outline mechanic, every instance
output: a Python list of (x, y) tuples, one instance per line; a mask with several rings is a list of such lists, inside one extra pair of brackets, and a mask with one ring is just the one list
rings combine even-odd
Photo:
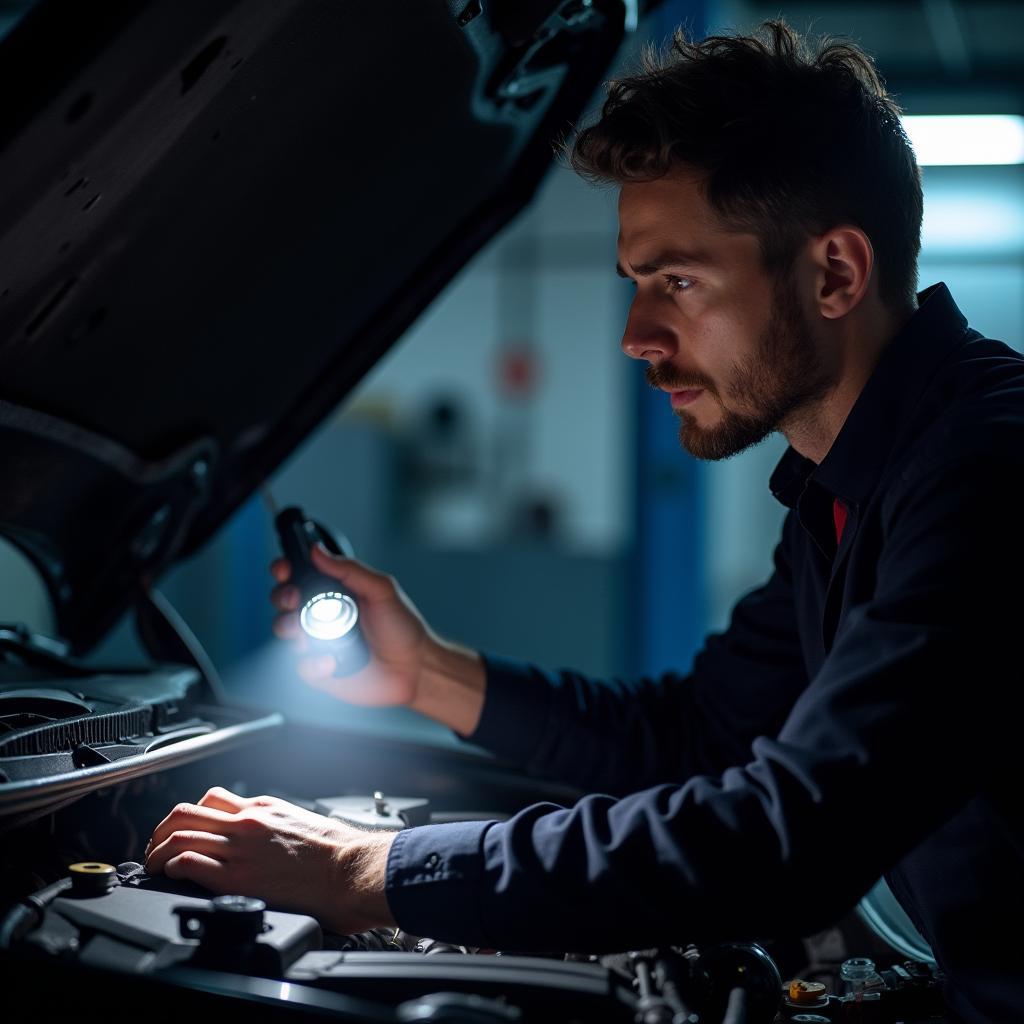
[[(677, 32), (671, 51), (611, 86), (600, 120), (575, 136), (570, 161), (587, 179), (619, 185), (619, 272), (636, 286), (621, 345), (679, 416), (681, 445), (698, 459), (725, 459), (779, 430), (790, 444), (770, 479), (771, 492), (788, 510), (767, 583), (738, 600), (725, 633), (709, 635), (689, 673), (611, 683), (467, 650), (434, 634), (391, 577), (315, 548), (314, 564), (358, 596), (373, 660), (358, 676), (335, 678), (331, 656), (304, 655), (301, 671), (309, 684), (355, 704), (410, 706), (532, 772), (569, 781), (592, 793), (571, 807), (535, 804), (505, 822), (440, 823), (386, 835), (362, 832), (274, 798), (243, 798), (219, 787), (176, 809), (156, 828), (146, 855), (148, 869), (314, 914), (339, 933), (394, 924), (413, 934), (492, 948), (607, 951), (692, 941), (810, 934), (836, 922), (883, 874), (947, 973), (950, 1011), (968, 1021), (1020, 1019), (1024, 996), (1019, 930), (1024, 914), (1024, 829), (1011, 702), (1021, 676), (1019, 485), (1024, 469), (1024, 358), (969, 328), (943, 283), (916, 294), (922, 206), (920, 174), (894, 105), (865, 53), (849, 43), (808, 42), (777, 21), (753, 34), (692, 41)], [(301, 642), (287, 563), (273, 564), (278, 634)]]

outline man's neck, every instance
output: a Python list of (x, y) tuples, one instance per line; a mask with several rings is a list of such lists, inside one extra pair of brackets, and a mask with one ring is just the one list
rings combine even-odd
[(836, 384), (826, 395), (811, 405), (799, 411), (781, 430), (791, 446), (807, 459), (820, 464), (832, 446), (885, 349), (916, 309), (916, 301), (913, 307), (895, 313), (883, 307), (865, 313), (859, 318), (850, 317), (838, 328), (833, 344), (837, 365)]

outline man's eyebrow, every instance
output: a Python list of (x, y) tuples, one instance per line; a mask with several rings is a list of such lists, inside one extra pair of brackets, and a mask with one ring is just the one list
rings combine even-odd
[[(672, 250), (658, 254), (649, 261), (631, 268), (636, 276), (645, 277), (669, 267), (694, 266), (707, 266), (713, 262), (709, 254), (703, 251), (696, 250), (692, 251)], [(621, 277), (626, 278), (630, 276), (624, 270), (621, 263), (616, 263), (616, 273)]]

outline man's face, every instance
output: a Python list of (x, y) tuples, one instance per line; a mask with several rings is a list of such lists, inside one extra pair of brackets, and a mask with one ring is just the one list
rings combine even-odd
[(837, 369), (829, 365), (801, 304), (798, 285), (799, 269), (778, 283), (764, 269), (756, 236), (726, 231), (704, 196), (697, 176), (681, 173), (652, 182), (623, 185), (619, 200), (619, 271), (637, 284), (621, 345), (628, 356), (648, 360), (647, 379), (652, 386), (665, 390), (680, 422), (680, 442), (696, 458), (718, 460), (736, 454), (790, 423), (792, 415), (823, 396), (836, 383)]

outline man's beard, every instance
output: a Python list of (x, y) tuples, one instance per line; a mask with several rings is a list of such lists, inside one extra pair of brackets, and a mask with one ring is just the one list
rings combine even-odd
[(794, 283), (789, 276), (779, 278), (774, 292), (771, 316), (761, 335), (756, 353), (743, 364), (737, 365), (725, 386), (727, 400), (756, 410), (753, 414), (739, 413), (724, 406), (716, 386), (707, 378), (677, 375), (670, 366), (650, 365), (645, 374), (651, 387), (675, 389), (703, 388), (722, 408), (721, 422), (715, 427), (700, 427), (695, 417), (683, 408), (674, 410), (681, 421), (679, 436), (681, 445), (696, 458), (713, 461), (728, 458), (760, 442), (780, 428), (792, 413), (823, 396), (835, 383), (834, 375), (823, 363), (803, 317)]

